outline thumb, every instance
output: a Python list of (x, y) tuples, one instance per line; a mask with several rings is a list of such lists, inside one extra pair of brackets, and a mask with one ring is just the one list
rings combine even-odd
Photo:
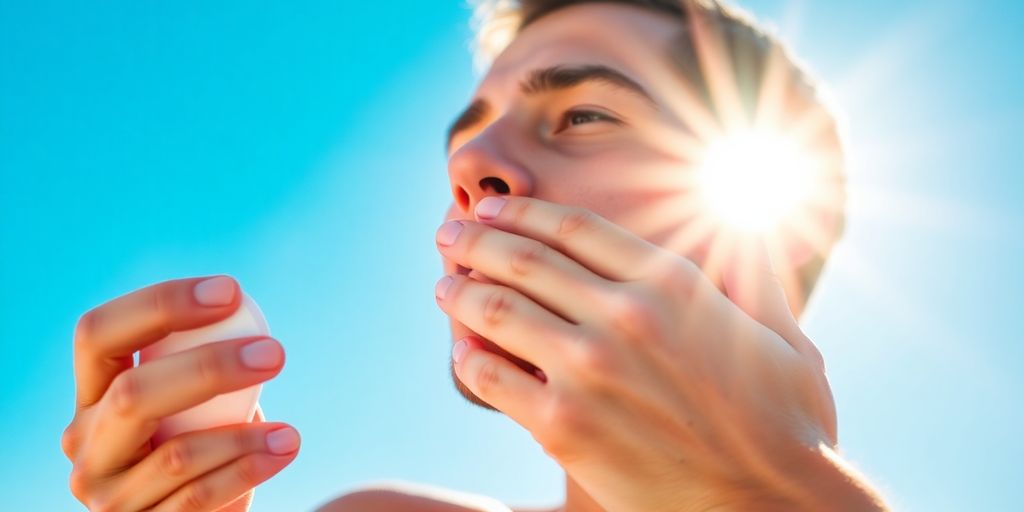
[(790, 307), (782, 280), (774, 265), (771, 253), (765, 240), (759, 236), (738, 237), (732, 252), (733, 257), (721, 276), (726, 296), (750, 317), (781, 336), (799, 353), (812, 359), (818, 368), (823, 371), (823, 360), (820, 353), (811, 341), (802, 331)]

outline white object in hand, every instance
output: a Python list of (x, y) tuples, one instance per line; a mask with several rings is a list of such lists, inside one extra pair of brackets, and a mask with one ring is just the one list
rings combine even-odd
[[(211, 428), (231, 424), (252, 421), (262, 385), (257, 385), (219, 395), (196, 406), (162, 419), (152, 439), (154, 448), (170, 438), (184, 432)], [(174, 332), (161, 340), (148, 346), (140, 351), (140, 363), (213, 342), (252, 336), (269, 336), (269, 327), (260, 309), (248, 295), (242, 292), (242, 300), (237, 311), (227, 318), (214, 324), (186, 331)]]

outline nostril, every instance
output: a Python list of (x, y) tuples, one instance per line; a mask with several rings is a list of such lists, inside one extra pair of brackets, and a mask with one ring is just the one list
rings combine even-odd
[(507, 183), (499, 178), (491, 177), (486, 177), (488, 178), (481, 179), (479, 183), (480, 187), (485, 191), (487, 191), (489, 187), (499, 194), (507, 194), (510, 192), (510, 188)]
[(456, 193), (456, 202), (459, 207), (462, 211), (468, 211), (470, 198), (468, 194), (464, 188), (458, 186)]

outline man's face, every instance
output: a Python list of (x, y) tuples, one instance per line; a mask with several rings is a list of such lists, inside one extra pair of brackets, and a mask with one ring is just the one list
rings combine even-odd
[[(530, 196), (557, 203), (587, 208), (645, 239), (701, 264), (706, 252), (708, 233), (686, 228), (698, 214), (687, 200), (697, 163), (693, 159), (694, 125), (707, 122), (706, 112), (679, 104), (691, 88), (669, 60), (669, 49), (681, 32), (680, 22), (664, 15), (625, 4), (591, 3), (562, 8), (528, 25), (495, 61), (475, 92), (471, 106), (453, 126), (448, 165), (454, 201), (444, 220), (473, 218), (473, 209), (484, 196), (499, 194)], [(532, 365), (508, 353), (481, 336), (488, 350), (501, 354), (532, 373)], [(489, 408), (460, 382), (452, 369), (451, 375), (462, 395), (472, 402)], [(450, 321), (454, 341), (475, 333), (457, 321)], [(445, 273), (470, 272), (445, 259)], [(487, 280), (473, 272), (469, 276)]]

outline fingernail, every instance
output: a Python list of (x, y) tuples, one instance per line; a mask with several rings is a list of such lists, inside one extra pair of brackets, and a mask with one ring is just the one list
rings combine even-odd
[(482, 219), (492, 219), (497, 217), (507, 201), (504, 198), (496, 196), (489, 196), (482, 199), (477, 205), (475, 209), (475, 212), (478, 217)]
[(279, 343), (272, 339), (266, 338), (249, 343), (242, 347), (240, 354), (241, 359), (244, 365), (252, 369), (260, 370), (264, 370), (276, 368), (280, 363), (283, 353)]
[(454, 244), (463, 228), (463, 224), (458, 221), (451, 221), (446, 223), (438, 230), (437, 237), (437, 242), (442, 245), (447, 246)]
[(467, 342), (463, 339), (458, 341), (453, 347), (452, 351), (452, 355), (453, 359), (456, 364), (460, 362), (463, 357), (468, 346)]
[(204, 280), (195, 285), (193, 291), (195, 299), (200, 305), (211, 307), (228, 305), (233, 301), (235, 294), (235, 283), (231, 278), (224, 276), (219, 276)]
[(448, 290), (454, 281), (452, 277), (446, 275), (438, 281), (435, 287), (435, 295), (439, 300), (443, 300)]
[(300, 439), (296, 430), (290, 427), (285, 427), (269, 432), (266, 436), (266, 443), (268, 450), (272, 453), (280, 455), (291, 453), (298, 449), (300, 443)]

